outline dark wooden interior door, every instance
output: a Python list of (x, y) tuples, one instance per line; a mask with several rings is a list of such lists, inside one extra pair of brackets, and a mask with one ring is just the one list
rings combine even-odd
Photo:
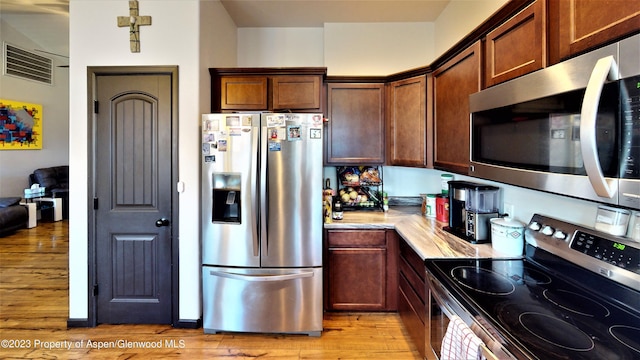
[(98, 102), (96, 109), (94, 166), (95, 198), (95, 236), (97, 295), (97, 323), (172, 323), (172, 268), (171, 243), (172, 193), (172, 98), (171, 75), (159, 74), (138, 75), (98, 75), (95, 81)]

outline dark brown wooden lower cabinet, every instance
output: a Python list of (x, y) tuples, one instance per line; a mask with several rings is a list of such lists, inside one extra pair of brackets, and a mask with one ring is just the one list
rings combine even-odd
[(426, 278), (426, 270), (423, 261), (409, 245), (393, 230), (344, 230), (332, 229), (325, 232), (325, 309), (329, 311), (398, 311), (404, 325), (421, 356), (425, 358), (427, 339), (427, 306), (425, 301), (427, 297)]
[(399, 270), (398, 312), (404, 325), (422, 357), (425, 359), (427, 339), (426, 325), (428, 321), (427, 317), (427, 306), (424, 299), (427, 298), (427, 291), (425, 282), (426, 272), (424, 264), (420, 258), (406, 242), (402, 238), (399, 242), (399, 261), (398, 259)]
[(325, 260), (325, 306), (326, 310), (367, 311), (397, 311), (397, 240), (395, 231), (377, 230), (328, 230), (326, 233)]

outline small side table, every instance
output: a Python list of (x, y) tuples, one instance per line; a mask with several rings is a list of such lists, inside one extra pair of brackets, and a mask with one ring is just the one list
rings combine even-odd
[(48, 221), (58, 221), (62, 220), (62, 198), (56, 198), (44, 197), (43, 194), (25, 194), (25, 205), (29, 207), (30, 223), (31, 219), (32, 207), (36, 209), (34, 211), (36, 220), (40, 220), (45, 213)]
[(62, 220), (62, 198), (55, 198), (39, 197), (41, 198), (36, 198), (32, 200), (35, 203), (40, 203), (39, 207), (41, 211), (45, 209), (52, 209), (53, 215), (52, 219), (49, 221), (58, 221)]
[(28, 217), (27, 228), (33, 228), (37, 226), (37, 204), (34, 203), (20, 202), (21, 207), (22, 206), (26, 206), (28, 211)]

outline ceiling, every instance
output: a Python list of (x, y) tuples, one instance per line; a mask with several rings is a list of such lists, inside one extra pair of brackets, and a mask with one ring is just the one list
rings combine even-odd
[[(435, 20), (451, 0), (221, 0), (222, 4), (238, 27), (322, 27), (324, 23), (331, 23), (388, 22), (430, 22)], [(69, 0), (0, 0), (0, 12), (4, 13), (37, 14), (68, 14), (69, 8)], [(140, 8), (144, 8), (144, 0), (141, 0)]]
[(238, 27), (322, 27), (324, 23), (355, 23), (378, 22), (430, 22), (435, 20), (451, 0), (221, 0), (221, 2)]
[[(238, 27), (322, 27), (324, 23), (406, 22), (432, 22), (438, 17), (451, 0), (220, 0), (222, 4)], [(69, 9), (69, 0), (0, 0), (0, 13), (13, 15), (2, 19), (49, 51), (64, 58), (69, 55), (69, 23), (68, 19)], [(146, 0), (139, 0), (141, 9), (144, 9)], [(126, 7), (124, 0), (119, 3)]]
[(53, 14), (68, 15), (69, 11), (69, 0), (0, 0), (0, 12), (10, 14)]

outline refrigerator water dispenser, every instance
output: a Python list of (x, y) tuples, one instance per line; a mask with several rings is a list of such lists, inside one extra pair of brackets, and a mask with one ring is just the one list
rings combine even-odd
[(232, 173), (213, 173), (213, 180), (212, 205), (212, 222), (234, 223), (241, 224), (241, 192), (240, 188), (241, 182), (241, 175)]

